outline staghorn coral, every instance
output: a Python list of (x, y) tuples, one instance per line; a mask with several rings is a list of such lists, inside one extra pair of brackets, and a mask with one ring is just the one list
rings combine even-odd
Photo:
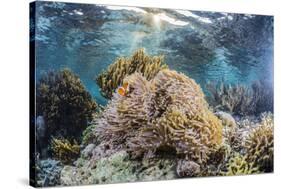
[(107, 98), (111, 98), (113, 94), (117, 88), (123, 81), (125, 77), (134, 73), (137, 72), (141, 73), (147, 80), (151, 80), (159, 71), (167, 67), (167, 65), (163, 63), (163, 56), (155, 56), (151, 57), (151, 56), (145, 54), (144, 49), (139, 49), (134, 53), (132, 57), (128, 58), (123, 57), (119, 58), (112, 64), (108, 68), (108, 69), (99, 75), (96, 80), (101, 89), (101, 94)]
[(212, 83), (207, 83), (207, 88), (210, 94), (209, 99), (209, 101), (211, 104), (215, 109), (219, 109), (233, 113), (239, 114), (242, 115), (251, 114), (253, 113), (255, 109), (254, 108), (253, 93), (250, 88), (247, 87), (242, 85), (237, 85), (225, 84), (222, 82), (220, 82), (216, 84)]
[(273, 129), (274, 131), (273, 122), (273, 116), (270, 112), (269, 114), (262, 114), (260, 123), (256, 128), (251, 131), (245, 142), (245, 146), (247, 159), (248, 162), (253, 162), (254, 166), (259, 166), (260, 171), (265, 172), (272, 172), (273, 170), (273, 156), (274, 148), (273, 143), (274, 145)]
[(150, 81), (146, 80), (141, 74), (137, 73), (131, 75), (125, 78), (123, 81), (129, 83), (130, 91), (128, 95), (124, 96), (114, 94), (112, 99), (106, 108), (101, 118), (97, 122), (97, 126), (96, 130), (101, 140), (121, 146), (125, 148), (135, 157), (147, 154), (156, 154), (162, 151), (172, 151), (178, 156), (183, 157), (201, 164), (207, 160), (210, 152), (216, 148), (222, 141), (222, 128), (221, 121), (209, 110), (202, 91), (195, 81), (182, 74), (167, 69), (163, 69)]
[(260, 80), (255, 82), (249, 87), (242, 85), (236, 84), (238, 85), (225, 84), (222, 82), (218, 82), (217, 84), (213, 83), (208, 83), (206, 87), (207, 87), (209, 94), (208, 100), (213, 107), (220, 110), (226, 111), (240, 115), (248, 115), (259, 114), (263, 112), (268, 111), (273, 112), (273, 88), (272, 84), (264, 80)]
[(54, 157), (54, 158), (59, 160), (63, 163), (66, 164), (70, 164), (79, 157), (80, 151), (80, 147), (75, 140), (72, 145), (67, 139), (59, 139), (53, 138), (51, 143), (51, 147)]
[(221, 171), (221, 175), (227, 176), (240, 175), (256, 174), (259, 173), (259, 167), (255, 166), (254, 163), (250, 162), (248, 162), (246, 157), (241, 155), (237, 153), (233, 156), (233, 157), (229, 159), (228, 163), (226, 165), (226, 171)]
[(97, 106), (95, 102), (92, 99), (90, 93), (87, 92), (86, 89), (79, 78), (68, 69), (66, 69), (56, 72), (49, 72), (40, 79), (37, 84), (36, 89), (36, 115), (42, 115), (44, 119), (46, 127), (46, 135), (47, 137), (45, 146), (47, 146), (51, 136), (58, 137), (63, 136), (69, 139), (75, 139), (79, 141), (83, 130), (85, 129), (88, 123), (92, 118), (92, 114), (95, 110)]

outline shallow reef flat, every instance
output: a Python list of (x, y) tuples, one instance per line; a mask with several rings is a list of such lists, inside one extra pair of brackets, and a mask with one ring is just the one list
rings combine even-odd
[[(200, 85), (187, 75), (171, 69), (166, 65), (163, 56), (151, 56), (145, 53), (144, 49), (139, 49), (130, 57), (120, 57), (97, 77), (96, 81), (100, 88), (100, 93), (108, 99), (108, 103), (104, 106), (99, 105), (89, 97), (88, 93), (77, 78), (68, 71), (61, 72), (72, 77), (59, 77), (53, 73), (46, 77), (40, 88), (42, 99), (49, 99), (43, 91), (54, 92), (63, 90), (63, 97), (71, 96), (75, 98), (58, 98), (54, 94), (48, 102), (57, 106), (52, 110), (48, 111), (48, 118), (43, 116), (46, 123), (52, 123), (49, 135), (45, 141), (49, 146), (45, 156), (37, 158), (37, 168), (38, 186), (50, 186), (59, 185), (66, 186), (75, 185), (162, 180), (193, 177), (241, 175), (273, 172), (273, 132), (274, 128), (273, 101), (273, 88), (262, 83), (256, 84), (247, 88), (239, 85), (235, 87), (218, 84), (209, 85), (208, 94), (203, 92)], [(78, 123), (70, 117), (71, 126), (60, 126), (60, 131), (53, 132), (54, 123), (68, 123), (67, 121), (61, 122), (62, 116), (56, 117), (61, 99), (65, 103), (70, 103), (80, 117)], [(54, 78), (59, 78), (61, 85), (56, 85), (52, 82)], [(73, 89), (67, 90), (68, 83), (72, 83)], [(80, 133), (74, 132), (76, 127)], [(66, 138), (63, 133), (69, 133)], [(51, 90), (54, 85), (56, 90)], [(83, 123), (80, 128), (79, 123)]]

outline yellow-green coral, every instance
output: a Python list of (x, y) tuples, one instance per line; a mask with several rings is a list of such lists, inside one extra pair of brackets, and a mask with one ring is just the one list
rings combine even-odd
[(255, 166), (253, 162), (248, 162), (246, 156), (243, 156), (237, 153), (231, 158), (230, 159), (226, 165), (226, 169), (228, 169), (224, 172), (221, 172), (222, 175), (228, 176), (239, 175), (243, 175), (254, 174), (259, 173), (259, 167)]
[(59, 139), (53, 138), (51, 144), (51, 148), (53, 152), (54, 158), (59, 160), (63, 163), (65, 164), (69, 164), (71, 163), (79, 157), (80, 151), (80, 147), (75, 140), (73, 143), (73, 145), (69, 140), (65, 139)]
[(101, 90), (101, 94), (107, 98), (111, 98), (113, 93), (114, 93), (116, 88), (122, 83), (124, 78), (129, 75), (134, 74), (132, 73), (138, 72), (140, 73), (148, 80), (152, 79), (159, 71), (165, 68), (167, 68), (167, 65), (163, 63), (163, 56), (150, 56), (145, 54), (144, 49), (140, 49), (135, 52), (133, 56), (129, 58), (121, 57), (117, 59), (114, 63), (109, 66), (107, 70), (100, 74), (97, 78), (97, 84), (100, 86)]
[(114, 94), (112, 99), (106, 108), (101, 119), (97, 120), (97, 131), (102, 140), (111, 141), (120, 145), (124, 145), (135, 156), (153, 152), (154, 153), (161, 149), (172, 148), (178, 156), (187, 158), (200, 164), (207, 161), (209, 153), (222, 143), (222, 128), (221, 121), (209, 110), (200, 86), (195, 83), (195, 81), (182, 74), (167, 69), (163, 69), (150, 81), (138, 73), (133, 74), (125, 78), (123, 81), (129, 83), (130, 91), (125, 97), (118, 94)]
[(247, 161), (252, 162), (253, 162), (255, 166), (259, 166), (260, 167), (260, 171), (265, 172), (271, 172), (273, 171), (274, 139), (273, 130), (274, 132), (273, 121), (273, 116), (270, 112), (269, 114), (264, 114), (262, 117), (261, 123), (251, 132), (246, 140), (245, 145), (246, 153), (247, 157)]

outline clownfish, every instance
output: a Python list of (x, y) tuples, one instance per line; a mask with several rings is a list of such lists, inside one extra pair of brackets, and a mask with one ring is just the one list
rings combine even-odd
[(129, 84), (127, 83), (125, 83), (117, 89), (117, 93), (122, 96), (125, 96), (129, 91)]

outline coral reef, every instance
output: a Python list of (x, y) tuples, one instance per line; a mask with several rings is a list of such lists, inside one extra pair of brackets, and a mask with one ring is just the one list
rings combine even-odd
[[(41, 104), (36, 122), (40, 136), (46, 132), (51, 141), (50, 146), (53, 153), (53, 158), (60, 161), (48, 162), (38, 161), (37, 165), (38, 173), (38, 186), (95, 184), (140, 181), (147, 181), (187, 177), (252, 174), (273, 171), (273, 113), (262, 113), (260, 120), (256, 115), (260, 112), (271, 108), (272, 99), (262, 100), (272, 93), (262, 91), (264, 88), (263, 84), (255, 83), (250, 87), (226, 85), (209, 85), (211, 96), (211, 103), (216, 113), (212, 111), (207, 102), (200, 86), (192, 79), (185, 75), (172, 70), (166, 69), (161, 57), (148, 57), (141, 48), (130, 59), (121, 58), (109, 67), (108, 71), (101, 74), (98, 79), (103, 95), (111, 99), (105, 107), (98, 107), (83, 86), (80, 80), (67, 69), (57, 73), (50, 72), (45, 78), (41, 79), (37, 87), (39, 91), (38, 100)], [(117, 89), (123, 87), (122, 94)], [(60, 120), (62, 116), (67, 116), (64, 120)], [(64, 111), (71, 112), (66, 115)]]
[(51, 149), (53, 153), (54, 158), (59, 160), (63, 163), (66, 164), (70, 164), (78, 158), (80, 154), (80, 147), (75, 140), (73, 143), (73, 145), (69, 140), (65, 139), (59, 139), (53, 138), (51, 144)]
[(105, 183), (128, 182), (130, 182), (136, 181), (136, 179), (137, 179), (135, 174), (133, 174), (134, 170), (134, 166), (128, 161), (128, 154), (124, 151), (120, 151), (108, 158), (103, 158), (98, 161), (96, 165), (96, 168), (93, 174), (96, 176), (93, 179), (93, 183), (98, 183), (96, 184)]
[(251, 132), (245, 142), (245, 146), (247, 159), (248, 162), (253, 162), (254, 166), (258, 166), (261, 172), (272, 172), (273, 170), (273, 158), (274, 140), (273, 129), (274, 131), (273, 122), (273, 116), (270, 112), (269, 114), (263, 114), (261, 119), (261, 123)]
[(82, 167), (77, 167), (65, 166), (61, 173), (61, 181), (62, 185), (95, 184), (123, 182), (130, 182), (138, 180), (134, 172), (134, 166), (128, 159), (128, 154), (124, 151), (120, 151), (111, 156), (107, 158), (100, 158), (97, 162), (93, 164), (89, 161), (85, 162)]
[(273, 112), (274, 100), (273, 88), (273, 84), (269, 82), (266, 80), (260, 80), (258, 81), (253, 83), (251, 87), (252, 87), (253, 92), (256, 106), (255, 107), (255, 112), (258, 113), (269, 112)]
[(200, 172), (200, 165), (199, 165), (196, 163), (192, 161), (188, 161), (181, 159), (182, 160), (178, 161), (177, 166), (177, 175), (180, 177), (190, 177), (197, 176)]
[(50, 159), (45, 159), (47, 160), (37, 160), (36, 165), (36, 170), (35, 168), (36, 176), (36, 187), (47, 187), (60, 185), (60, 173), (62, 169), (62, 164), (58, 161)]
[(82, 136), (82, 145), (86, 146), (86, 145), (90, 144), (94, 144), (97, 145), (99, 143), (98, 138), (96, 135), (95, 130), (96, 124), (96, 120), (98, 120), (101, 116), (104, 109), (104, 107), (98, 104), (96, 111), (92, 115), (92, 121), (88, 127), (83, 131)]
[(102, 141), (109, 141), (125, 148), (135, 157), (147, 154), (156, 154), (162, 151), (168, 150), (169, 152), (201, 164), (208, 159), (208, 154), (222, 143), (222, 128), (221, 121), (209, 110), (202, 91), (195, 81), (182, 74), (167, 69), (163, 69), (150, 81), (146, 80), (141, 74), (137, 73), (130, 75), (123, 80), (128, 83), (130, 87), (130, 93), (126, 96), (122, 96), (115, 93), (112, 99), (106, 108), (101, 118), (97, 122), (96, 130)]
[(215, 112), (215, 114), (218, 118), (222, 120), (222, 123), (224, 127), (226, 127), (235, 128), (236, 126), (236, 122), (232, 115), (228, 113), (220, 111), (219, 112)]
[(97, 135), (96, 137), (94, 130), (95, 132), (95, 128), (96, 126), (97, 125), (93, 124), (91, 125), (90, 125), (83, 131), (82, 136), (82, 144), (85, 145), (96, 143), (97, 143)]
[(76, 166), (65, 166), (61, 172), (61, 185), (71, 185), (111, 183), (123, 182), (146, 181), (159, 180), (168, 179), (172, 179), (177, 177), (174, 169), (175, 165), (175, 160), (171, 159), (146, 159), (139, 161), (130, 160), (129, 155), (126, 151), (121, 150), (105, 158), (106, 157), (101, 158), (96, 161), (90, 161), (87, 159), (80, 158), (75, 162)]
[(155, 158), (150, 158), (148, 159), (143, 159), (141, 163), (138, 164), (136, 172), (137, 177), (139, 181), (144, 181), (163, 180), (178, 178), (177, 177), (175, 169), (176, 164), (175, 159), (171, 159), (165, 158), (161, 159)]
[(99, 75), (96, 80), (101, 89), (101, 94), (107, 98), (111, 98), (113, 93), (114, 93), (118, 86), (120, 86), (126, 76), (130, 75), (136, 72), (140, 73), (148, 80), (152, 79), (159, 71), (167, 67), (167, 65), (163, 63), (163, 56), (150, 56), (145, 54), (144, 49), (139, 49), (134, 53), (132, 57), (128, 58), (122, 57), (118, 58), (115, 62), (108, 67), (108, 69)]
[(44, 117), (46, 128), (46, 135), (47, 137), (45, 146), (47, 146), (51, 136), (58, 137), (62, 136), (71, 139), (75, 139), (79, 141), (83, 130), (85, 129), (88, 123), (92, 118), (92, 114), (95, 110), (97, 105), (92, 99), (90, 94), (87, 92), (80, 79), (68, 69), (64, 69), (64, 70), (56, 72), (49, 72), (40, 79), (37, 84), (36, 89), (36, 114)]
[(243, 156), (239, 154), (236, 154), (231, 158), (230, 159), (226, 165), (226, 169), (227, 169), (224, 173), (222, 170), (221, 174), (224, 175), (229, 176), (238, 175), (242, 175), (255, 174), (259, 173), (259, 168), (254, 165), (254, 163), (250, 162), (247, 161), (245, 156)]
[(252, 113), (255, 109), (254, 108), (254, 104), (252, 91), (249, 88), (242, 85), (237, 85), (225, 84), (222, 82), (220, 82), (216, 84), (210, 83), (207, 86), (207, 87), (211, 95), (210, 96), (209, 101), (212, 106), (216, 108), (214, 109), (219, 109), (233, 113), (238, 113), (236, 114), (244, 115)]
[(212, 152), (209, 157), (208, 161), (201, 170), (201, 172), (197, 175), (195, 176), (215, 176), (220, 175), (221, 171), (225, 169), (226, 165), (226, 164), (233, 154), (233, 150), (232, 149), (228, 144), (224, 143), (217, 149), (217, 150)]
[(255, 82), (249, 87), (242, 85), (236, 84), (238, 85), (224, 84), (223, 82), (219, 82), (215, 84), (213, 83), (208, 83), (207, 86), (208, 91), (210, 94), (208, 98), (209, 103), (216, 109), (217, 109), (245, 116), (245, 115), (249, 115), (258, 114), (267, 111), (273, 112), (273, 85), (265, 81), (260, 80), (260, 81)]

